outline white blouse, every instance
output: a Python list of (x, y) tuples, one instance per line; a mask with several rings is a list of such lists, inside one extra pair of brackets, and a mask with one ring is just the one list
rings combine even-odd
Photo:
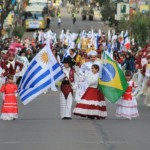
[(94, 73), (90, 73), (86, 75), (87, 79), (87, 80), (89, 87), (97, 88), (98, 84), (99, 73), (93, 74)]

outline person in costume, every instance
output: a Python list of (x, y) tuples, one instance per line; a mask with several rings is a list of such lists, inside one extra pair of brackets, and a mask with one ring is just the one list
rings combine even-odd
[(81, 65), (80, 71), (81, 75), (83, 73), (91, 72), (91, 68), (93, 64), (97, 64), (101, 69), (101, 63), (98, 59), (97, 61), (97, 52), (93, 50), (89, 52), (88, 55), (90, 59), (89, 62), (85, 62), (85, 63)]
[(86, 78), (86, 74), (88, 74), (92, 73), (92, 70), (91, 69), (93, 64), (97, 64), (100, 68), (101, 64), (102, 63), (98, 60), (97, 59), (97, 52), (93, 50), (92, 51), (88, 53), (89, 61), (88, 61), (81, 65), (81, 66), (78, 72), (77, 71), (78, 75), (78, 78), (76, 84), (77, 90), (76, 88), (75, 95), (75, 101), (77, 101), (77, 102), (81, 100), (81, 98), (85, 92), (88, 87), (87, 79)]
[(1, 74), (1, 78), (2, 84), (5, 83), (5, 80), (8, 74), (9, 74), (8, 61), (8, 54), (4, 54), (6, 55), (3, 55), (2, 59), (0, 63), (1, 63), (2, 73)]
[[(8, 65), (7, 65), (9, 69), (9, 74), (13, 75), (13, 76), (17, 73), (22, 70), (23, 66), (23, 63), (21, 63), (15, 59), (15, 54), (10, 52), (9, 54)], [(17, 68), (19, 68), (18, 72), (17, 69)]]
[(65, 76), (61, 84), (60, 89), (61, 93), (60, 91), (60, 108), (61, 118), (64, 119), (72, 119), (71, 116), (71, 112), (73, 100), (73, 86), (75, 78), (74, 79), (75, 75), (75, 71), (72, 67), (72, 63), (73, 63), (71, 58), (70, 57), (66, 57), (66, 59), (65, 57), (62, 63), (63, 63), (63, 72), (65, 73), (66, 77)]
[(20, 67), (16, 69), (16, 72), (19, 72), (17, 73), (16, 74), (17, 79), (16, 82), (18, 86), (20, 82), (22, 78), (22, 77), (25, 73), (29, 65), (29, 62), (26, 56), (26, 52), (25, 51), (21, 51), (19, 55), (17, 57), (18, 61), (23, 64), (23, 67), (21, 71), (19, 71)]
[(96, 119), (94, 118), (101, 119), (105, 119), (105, 118), (107, 115), (106, 106), (106, 102), (104, 96), (99, 90), (97, 87), (98, 87), (99, 70), (99, 66), (97, 64), (93, 64), (91, 70), (93, 71), (90, 73), (86, 74), (86, 78), (88, 83), (88, 87), (86, 91), (81, 98), (82, 99), (78, 102), (73, 111), (73, 114), (76, 115), (83, 117), (87, 117), (91, 119)]
[(22, 65), (24, 64), (20, 62), (15, 59), (15, 54), (10, 52), (9, 54), (9, 58), (7, 67), (9, 68), (9, 74), (13, 75), (14, 77), (15, 82), (16, 80), (16, 74), (22, 71), (24, 65)]
[(147, 59), (147, 64), (145, 66), (145, 79), (143, 89), (143, 94), (147, 95), (146, 96), (144, 103), (146, 106), (150, 106), (150, 56), (148, 56)]
[[(126, 118), (131, 120), (134, 116), (134, 118), (139, 116), (138, 110), (137, 107), (137, 102), (135, 98), (136, 95), (139, 89), (138, 88), (135, 82), (133, 81), (132, 80), (132, 75), (130, 71), (127, 71), (125, 74), (127, 82), (128, 82), (128, 87), (126, 91), (123, 95), (121, 99), (116, 102), (117, 107), (116, 110), (116, 115), (117, 117), (121, 117)], [(134, 93), (133, 91), (134, 88)]]
[(72, 59), (72, 62), (73, 60), (76, 64), (76, 65), (80, 66), (81, 62), (81, 58), (82, 59), (80, 55), (75, 52), (77, 51), (73, 48), (72, 47), (69, 51), (69, 55)]
[(16, 95), (18, 89), (16, 84), (13, 81), (13, 75), (8, 75), (7, 78), (7, 80), (5, 84), (4, 83), (0, 89), (0, 93), (1, 91), (4, 95), (3, 96), (3, 101), (1, 113), (1, 117), (0, 118), (3, 120), (13, 120), (18, 118), (18, 105)]

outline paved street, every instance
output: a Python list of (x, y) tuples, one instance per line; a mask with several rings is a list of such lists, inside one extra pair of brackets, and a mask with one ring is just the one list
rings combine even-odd
[(72, 120), (61, 120), (60, 116), (59, 103), (59, 92), (53, 92), (49, 91), (49, 92), (38, 97), (37, 99), (25, 106), (20, 102), (20, 110), (19, 119), (15, 121), (4, 121), (0, 120), (0, 150), (149, 150), (150, 128), (150, 108), (143, 106), (141, 100), (138, 101), (139, 105), (139, 109), (140, 117), (136, 119), (130, 120), (116, 118), (114, 115), (115, 111), (115, 105), (108, 103), (108, 116), (106, 120), (93, 120), (83, 119), (74, 115)]
[[(140, 117), (132, 120), (117, 118), (114, 116), (115, 112), (115, 105), (108, 103), (107, 102), (108, 116), (106, 120), (89, 120), (85, 118), (81, 118), (76, 116), (72, 116), (72, 120), (61, 120), (60, 116), (59, 99), (59, 92), (54, 92), (50, 91), (47, 94), (43, 94), (30, 103), (26, 107), (19, 101), (19, 119), (15, 121), (4, 121), (0, 120), (0, 150), (150, 150), (150, 108), (143, 105), (142, 97), (139, 101), (138, 99)], [(92, 21), (81, 21), (80, 15), (78, 15), (76, 24), (74, 26), (72, 23), (71, 14), (66, 13), (65, 9), (62, 10), (62, 25), (60, 29), (57, 28), (57, 18), (53, 18), (51, 26), (53, 31), (59, 34), (62, 28), (68, 28), (72, 31), (76, 31), (84, 29), (88, 30), (92, 28), (97, 31), (100, 27), (103, 31), (107, 31), (107, 26), (100, 21), (96, 20)], [(27, 32), (24, 37), (32, 36), (33, 32)]]
[[(73, 24), (72, 19), (72, 14), (67, 13), (66, 8), (62, 7), (64, 8), (61, 8), (62, 20), (61, 26), (62, 27), (58, 28), (57, 19), (57, 17), (53, 17), (51, 21), (51, 28), (53, 32), (57, 33), (58, 36), (61, 32), (61, 31), (63, 28), (68, 29), (72, 32), (77, 32), (78, 34), (79, 30), (83, 31), (82, 30), (90, 31), (89, 30), (93, 29), (94, 31), (98, 31), (100, 29), (106, 33), (107, 35), (107, 32), (108, 26), (106, 25), (99, 19), (97, 19), (101, 17), (97, 16), (96, 14), (93, 21), (89, 21), (88, 19), (84, 21), (82, 21), (81, 14), (77, 14), (77, 17), (76, 22), (77, 23)], [(25, 32), (27, 33), (23, 36), (26, 38), (26, 37), (30, 37), (31, 39), (33, 32), (34, 31), (28, 31), (30, 32)], [(81, 8), (80, 12), (82, 10)]]

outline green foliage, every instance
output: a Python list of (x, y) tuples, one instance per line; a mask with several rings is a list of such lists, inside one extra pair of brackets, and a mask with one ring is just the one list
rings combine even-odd
[(98, 1), (100, 5), (104, 5), (102, 4), (107, 0), (95, 0), (97, 3)]
[(104, 4), (103, 2), (101, 13), (102, 17), (102, 21), (109, 21), (109, 25), (111, 26), (116, 25), (115, 15), (116, 13), (116, 4), (114, 3), (113, 2), (110, 6), (110, 0), (105, 0)]
[(145, 45), (145, 44), (147, 40), (150, 35), (150, 23), (149, 16), (145, 14), (139, 14), (141, 13), (137, 14), (130, 19), (130, 25), (131, 31), (133, 35), (138, 41), (141, 45)]
[(25, 30), (25, 28), (23, 27), (18, 27), (14, 29), (13, 32), (13, 36), (19, 36), (17, 37), (22, 38), (24, 34)]
[[(145, 44), (150, 37), (150, 14), (144, 14), (138, 13), (130, 17), (130, 19), (128, 20), (124, 19), (128, 16), (123, 16), (125, 17), (121, 19), (123, 20), (117, 21), (115, 20), (115, 16), (117, 8), (117, 3), (116, 4), (114, 0), (112, 3), (112, 0), (95, 0), (98, 2), (101, 4), (102, 4), (102, 9), (101, 13), (102, 17), (102, 21), (108, 21), (110, 26), (111, 26), (115, 27), (117, 32), (125, 31), (128, 30), (130, 35), (135, 38), (136, 42), (137, 40), (140, 45), (145, 45)], [(121, 0), (117, 0), (117, 2), (121, 2), (123, 1)]]
[(119, 34), (121, 31), (125, 31), (128, 30), (129, 32), (130, 26), (130, 22), (125, 19), (127, 16), (124, 16), (119, 22), (118, 20), (118, 24), (116, 28), (116, 30)]
[(135, 16), (130, 17), (130, 19), (131, 20), (127, 21), (124, 19), (123, 19), (118, 22), (118, 26), (117, 28), (119, 31), (124, 30), (122, 31), (128, 30), (131, 35), (136, 39), (134, 40), (137, 40), (139, 44), (143, 46), (144, 45), (145, 45), (148, 38), (150, 38), (150, 20), (148, 15), (146, 14), (136, 13), (138, 14), (133, 15)]

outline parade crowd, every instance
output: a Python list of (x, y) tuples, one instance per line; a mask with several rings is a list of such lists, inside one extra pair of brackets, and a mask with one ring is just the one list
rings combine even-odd
[[(118, 66), (122, 69), (127, 80), (128, 86), (125, 92), (122, 96), (116, 103), (116, 116), (131, 119), (139, 116), (137, 105), (137, 100), (141, 96), (145, 98), (143, 105), (150, 106), (150, 44), (142, 48), (133, 40), (131, 42), (121, 34), (109, 33), (108, 35), (100, 30), (95, 32), (92, 29), (88, 31), (81, 31), (78, 33), (74, 33), (67, 30), (63, 29), (59, 36), (49, 30), (47, 32), (41, 31), (35, 31), (34, 35), (23, 40), (16, 37), (8, 38), (0, 40), (0, 82), (1, 86), (0, 90), (3, 94), (2, 101), (1, 119), (6, 120), (14, 120), (18, 118), (18, 111), (17, 92), (21, 79), (35, 55), (45, 46), (45, 41), (48, 39), (50, 43), (50, 47), (55, 57), (61, 66), (63, 71), (65, 74), (65, 78), (59, 82), (60, 98), (60, 113), (62, 119), (72, 119), (72, 114), (82, 117), (86, 117), (90, 119), (104, 119), (107, 117), (106, 98), (98, 88), (98, 81), (101, 76), (102, 68), (103, 53), (105, 52), (109, 57), (115, 61)], [(72, 109), (74, 100), (77, 104)], [(55, 89), (59, 88), (56, 85)]]

